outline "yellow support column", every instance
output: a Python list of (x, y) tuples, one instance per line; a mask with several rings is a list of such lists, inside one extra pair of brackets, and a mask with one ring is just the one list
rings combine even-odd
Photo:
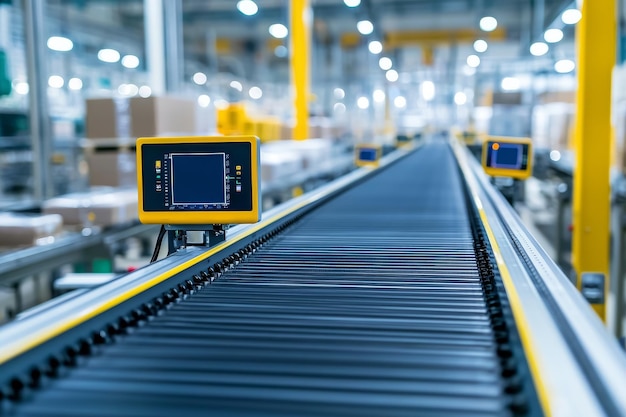
[(610, 182), (609, 178), (611, 139), (611, 77), (616, 55), (616, 0), (586, 0), (582, 6), (582, 18), (578, 25), (577, 41), (578, 45), (578, 83), (575, 143), (576, 147), (576, 164), (574, 177), (573, 238), (573, 262), (577, 275), (577, 285), (602, 320), (606, 320), (606, 303), (609, 281)]
[(303, 140), (309, 138), (309, 111), (308, 104), (310, 92), (309, 91), (309, 76), (310, 70), (309, 66), (310, 46), (310, 21), (312, 18), (308, 0), (290, 0), (290, 36), (291, 82), (293, 94), (295, 94), (294, 103), (296, 122), (294, 130), (294, 139), (299, 140)]

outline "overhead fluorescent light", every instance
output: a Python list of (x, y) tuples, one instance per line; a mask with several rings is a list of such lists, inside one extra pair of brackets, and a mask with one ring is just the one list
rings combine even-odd
[(47, 39), (47, 44), (48, 48), (55, 51), (65, 52), (73, 49), (73, 42), (69, 38), (58, 36), (53, 36)]
[(101, 49), (98, 53), (98, 59), (104, 62), (111, 63), (115, 63), (119, 61), (120, 59), (120, 54), (117, 50), (106, 48), (105, 49)]

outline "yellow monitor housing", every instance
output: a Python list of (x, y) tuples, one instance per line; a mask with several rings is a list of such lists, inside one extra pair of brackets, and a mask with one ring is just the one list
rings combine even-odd
[(396, 135), (396, 147), (401, 147), (406, 146), (412, 144), (413, 140), (413, 137), (411, 137), (407, 134), (400, 134)]
[(206, 225), (254, 223), (260, 220), (260, 208), (259, 139), (254, 136), (219, 136), (217, 137), (173, 137), (141, 138), (137, 139), (137, 173), (139, 200), (139, 218), (142, 223), (174, 225)]
[(380, 145), (370, 144), (357, 144), (355, 147), (355, 162), (356, 166), (361, 167), (376, 167), (379, 165), (379, 161), (382, 155), (382, 150)]
[(488, 137), (483, 144), (482, 151), (482, 166), (487, 174), (493, 176), (507, 177), (519, 179), (526, 179), (532, 174), (532, 141), (528, 138), (498, 137)]

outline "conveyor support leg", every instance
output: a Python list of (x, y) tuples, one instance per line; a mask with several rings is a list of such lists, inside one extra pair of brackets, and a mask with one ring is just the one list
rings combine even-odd
[[(576, 169), (574, 175), (574, 196), (573, 217), (574, 221), (573, 242), (573, 262), (577, 275), (577, 286), (590, 301), (594, 309), (602, 319), (606, 320), (606, 304), (608, 284), (609, 259), (610, 187), (609, 176), (611, 137), (611, 76), (616, 54), (616, 0), (603, 0), (601, 1), (585, 1), (582, 5), (582, 18), (579, 23), (577, 36), (578, 52), (578, 81), (576, 127)], [(586, 278), (590, 278), (589, 285), (582, 282)]]
[(309, 79), (310, 69), (309, 65), (310, 49), (310, 36), (309, 29), (312, 18), (311, 11), (308, 0), (290, 0), (290, 36), (291, 44), (289, 50), (291, 59), (290, 63), (291, 67), (291, 83), (293, 88), (295, 116), (296, 123), (293, 134), (295, 140), (303, 140), (309, 138), (309, 111), (308, 107), (309, 99)]

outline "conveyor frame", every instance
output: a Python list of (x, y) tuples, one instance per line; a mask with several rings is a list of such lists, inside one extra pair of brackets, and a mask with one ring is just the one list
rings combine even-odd
[[(584, 300), (526, 231), (509, 206), (493, 189), (465, 150), (454, 144), (455, 152), (473, 202), (492, 250), (492, 262), (504, 284), (544, 413), (549, 416), (594, 415), (626, 415), (626, 399), (621, 396), (620, 387), (626, 386), (626, 359)], [(267, 212), (259, 225), (232, 228), (229, 240), (209, 250), (190, 248), (54, 308), (42, 315), (27, 317), (0, 330), (0, 343), (5, 347), (0, 353), (0, 365), (5, 376), (27, 375), (33, 366), (52, 353), (64, 351), (67, 361), (74, 361), (82, 349), (88, 349), (87, 339), (105, 337), (100, 333), (109, 326), (123, 326), (146, 316), (154, 302), (161, 297), (182, 298), (197, 284), (213, 280), (230, 265), (235, 265), (244, 251), (252, 251), (300, 217), (351, 185), (372, 175), (378, 171), (359, 170), (326, 186)], [(13, 392), (20, 391), (29, 378), (0, 381)], [(407, 153), (401, 151), (380, 161), (383, 168)], [(561, 310), (561, 316), (555, 319), (551, 316)], [(212, 277), (206, 274), (207, 268), (212, 268)], [(120, 322), (115, 317), (125, 317)]]
[[(626, 386), (626, 357), (587, 302), (526, 229), (510, 204), (492, 187), (478, 162), (471, 157), (468, 150), (455, 145), (455, 152), (494, 251), (495, 261), (502, 275), (543, 408), (547, 415), (604, 415), (617, 416), (626, 415), (626, 399), (620, 388)], [(540, 348), (545, 345), (551, 348)]]

